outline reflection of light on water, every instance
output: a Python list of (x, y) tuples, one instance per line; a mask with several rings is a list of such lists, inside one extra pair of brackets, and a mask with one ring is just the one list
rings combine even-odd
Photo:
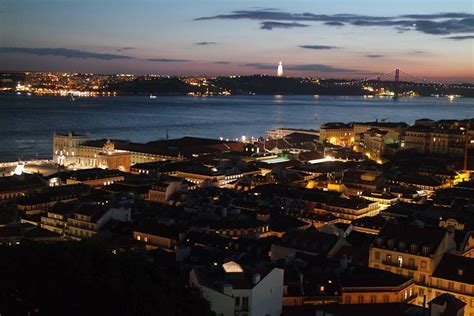
[(281, 103), (283, 102), (284, 96), (282, 95), (274, 95), (274, 99), (276, 102), (277, 103)]

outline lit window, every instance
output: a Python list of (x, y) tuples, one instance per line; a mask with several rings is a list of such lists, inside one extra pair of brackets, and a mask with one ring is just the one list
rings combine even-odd
[(401, 267), (403, 266), (403, 257), (402, 256), (398, 256), (398, 266)]

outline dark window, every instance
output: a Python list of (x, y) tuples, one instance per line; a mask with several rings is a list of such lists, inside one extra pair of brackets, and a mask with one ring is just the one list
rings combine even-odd
[(423, 274), (421, 274), (420, 279), (421, 284), (425, 284), (426, 280), (426, 276)]
[(242, 300), (242, 309), (244, 310), (248, 310), (248, 297), (243, 297)]

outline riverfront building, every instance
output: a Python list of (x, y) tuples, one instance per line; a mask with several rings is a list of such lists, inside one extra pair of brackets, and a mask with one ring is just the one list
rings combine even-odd
[(63, 166), (77, 168), (100, 168), (117, 169), (123, 171), (129, 171), (131, 165), (142, 163), (170, 160), (182, 160), (186, 158), (195, 157), (211, 153), (237, 151), (242, 151), (244, 147), (244, 143), (238, 142), (189, 137), (185, 137), (178, 139), (153, 141), (146, 143), (136, 143), (124, 140), (90, 140), (86, 135), (68, 134), (54, 134), (53, 139), (53, 159), (56, 164)]

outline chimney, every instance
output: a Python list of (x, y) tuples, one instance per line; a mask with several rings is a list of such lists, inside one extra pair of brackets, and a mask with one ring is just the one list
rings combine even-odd
[(341, 272), (345, 272), (348, 267), (351, 260), (348, 256), (344, 254), (340, 260), (340, 266)]
[(224, 284), (223, 287), (223, 292), (225, 295), (232, 296), (233, 291), (233, 287), (232, 284)]
[(302, 272), (300, 272), (299, 275), (300, 287), (300, 291), (303, 296), (304, 294), (304, 276)]
[(254, 274), (253, 277), (253, 284), (255, 285), (259, 283), (261, 279), (261, 275), (259, 274)]

